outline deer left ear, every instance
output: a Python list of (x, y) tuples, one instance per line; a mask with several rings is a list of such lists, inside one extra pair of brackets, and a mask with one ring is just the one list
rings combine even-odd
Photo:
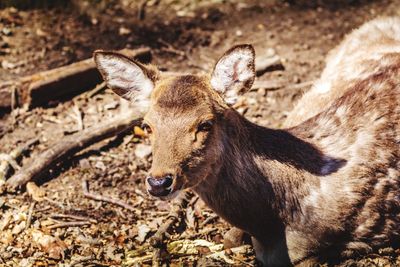
[(94, 52), (94, 58), (98, 69), (109, 87), (117, 94), (122, 97), (135, 103), (139, 110), (143, 112), (147, 111), (149, 105), (151, 93), (154, 87), (155, 80), (157, 79), (157, 72), (149, 66), (146, 66), (123, 55), (118, 53), (107, 51), (101, 51), (99, 50)]
[(246, 44), (234, 46), (230, 49), (219, 59), (214, 68), (211, 78), (211, 86), (217, 91), (223, 95), (225, 100), (229, 104), (234, 104), (240, 94), (242, 94), (251, 88), (255, 78), (255, 52), (253, 46)]

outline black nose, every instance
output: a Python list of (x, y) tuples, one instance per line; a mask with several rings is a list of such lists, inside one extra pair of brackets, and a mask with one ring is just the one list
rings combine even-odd
[(161, 196), (167, 196), (171, 191), (170, 185), (171, 186), (173, 182), (173, 180), (172, 175), (168, 175), (161, 178), (148, 177), (147, 180), (148, 185), (150, 186), (149, 193), (154, 196), (160, 197)]

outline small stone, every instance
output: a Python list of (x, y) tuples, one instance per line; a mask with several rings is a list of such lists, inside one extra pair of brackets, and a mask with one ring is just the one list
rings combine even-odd
[(137, 144), (136, 147), (135, 152), (135, 156), (141, 159), (144, 159), (151, 155), (152, 151), (152, 149), (150, 145), (142, 144)]
[(81, 168), (81, 169), (86, 170), (90, 169), (91, 167), (91, 165), (88, 159), (81, 159), (79, 162), (79, 164)]
[(264, 88), (259, 88), (257, 91), (257, 95), (260, 97), (264, 97), (266, 94), (266, 89)]
[(128, 35), (132, 32), (131, 31), (130, 29), (123, 26), (122, 25), (119, 29), (119, 35)]
[(46, 193), (43, 189), (38, 186), (33, 182), (28, 182), (26, 186), (27, 192), (32, 198), (34, 200), (38, 202), (42, 201)]
[(15, 225), (12, 231), (13, 236), (14, 235), (17, 235), (21, 233), (25, 228), (26, 226), (26, 222), (24, 221), (20, 222), (19, 224)]
[(244, 232), (241, 230), (237, 228), (234, 227), (229, 230), (229, 231), (225, 233), (224, 238), (224, 248), (228, 249), (231, 248), (240, 246), (243, 242)]
[(10, 28), (6, 27), (5, 26), (2, 30), (2, 33), (7, 36), (11, 35), (12, 34), (12, 30)]
[(105, 164), (101, 161), (97, 161), (95, 165), (95, 168), (99, 169), (103, 171), (107, 170), (106, 169), (106, 168)]

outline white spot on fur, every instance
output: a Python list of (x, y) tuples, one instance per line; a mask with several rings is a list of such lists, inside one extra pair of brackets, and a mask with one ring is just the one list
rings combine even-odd
[(314, 85), (313, 90), (318, 94), (324, 94), (330, 91), (331, 87), (331, 83), (328, 81), (322, 81), (320, 80)]
[(328, 183), (322, 179), (321, 178), (320, 183), (321, 193), (326, 195), (330, 193), (330, 187)]
[(306, 202), (310, 203), (312, 205), (316, 205), (314, 204), (318, 203), (319, 195), (320, 197), (320, 192), (316, 190), (311, 190), (309, 195), (306, 199)]
[(343, 192), (349, 195), (353, 193), (353, 191), (354, 191), (352, 186), (350, 185), (344, 185), (343, 188)]

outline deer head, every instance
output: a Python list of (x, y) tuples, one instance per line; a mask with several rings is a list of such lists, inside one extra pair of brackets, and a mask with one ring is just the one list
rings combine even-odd
[(238, 45), (227, 51), (217, 62), (210, 76), (190, 75), (164, 75), (158, 72), (154, 66), (144, 65), (115, 52), (96, 51), (94, 55), (96, 64), (108, 86), (116, 93), (122, 97), (134, 102), (145, 114), (143, 121), (143, 128), (148, 132), (152, 147), (153, 162), (146, 183), (148, 191), (153, 196), (164, 198), (170, 198), (176, 195), (179, 190), (195, 186), (210, 179), (217, 170), (223, 151), (225, 136), (224, 122), (232, 111), (231, 105), (236, 101), (239, 95), (250, 89), (255, 77), (254, 59), (255, 55), (253, 47), (249, 45)]

